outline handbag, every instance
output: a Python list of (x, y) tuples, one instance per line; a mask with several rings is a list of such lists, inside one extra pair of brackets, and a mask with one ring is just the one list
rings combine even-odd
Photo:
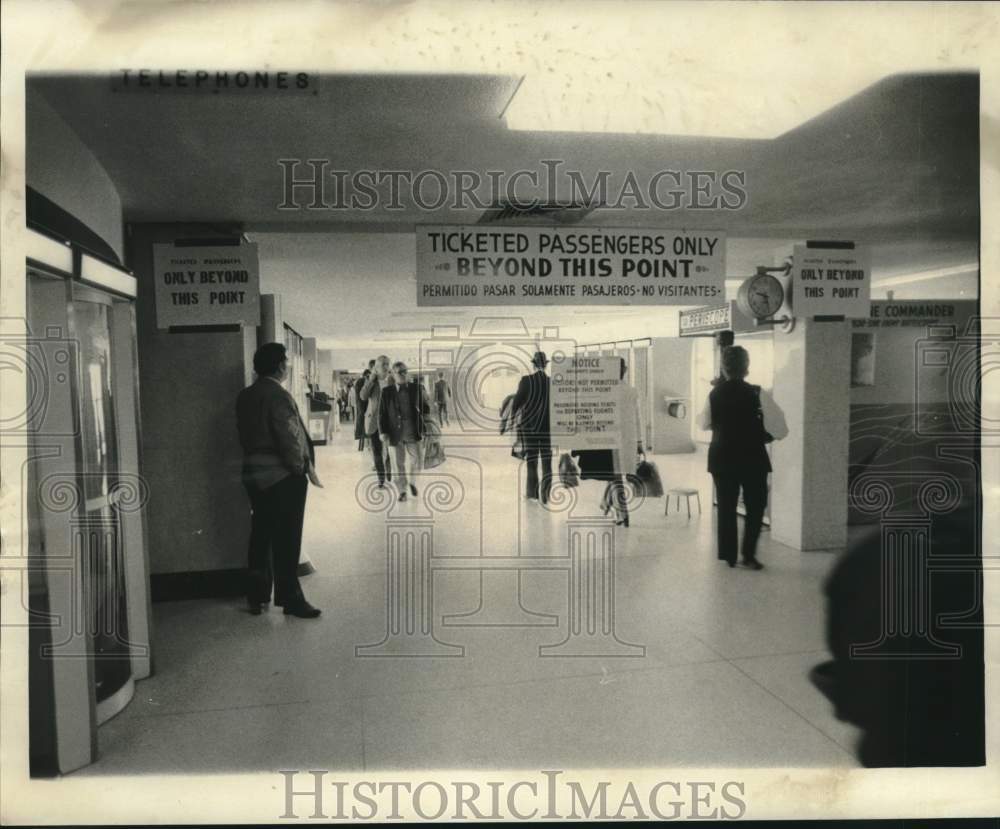
[(511, 405), (514, 399), (514, 395), (508, 395), (503, 401), (499, 411), (500, 426), (499, 431), (500, 435), (504, 434), (510, 429), (513, 424), (513, 420), (510, 411)]
[(423, 469), (432, 469), (442, 464), (446, 458), (443, 446), (439, 439), (434, 438), (426, 442), (423, 464)]
[(662, 497), (664, 493), (662, 481), (655, 463), (645, 460), (644, 455), (642, 460), (638, 463), (634, 475), (630, 477), (638, 493), (645, 497)]
[(511, 456), (517, 459), (523, 460), (527, 457), (527, 453), (524, 440), (519, 429), (516, 431), (515, 438), (511, 451)]
[(423, 442), (424, 440), (424, 448), (423, 469), (435, 468), (445, 461), (446, 457), (441, 440), (441, 433), (439, 425), (432, 416), (427, 416), (425, 420)]
[[(506, 431), (512, 432), (514, 436), (514, 440), (511, 452), (511, 456), (522, 461), (527, 458), (527, 450), (520, 422), (521, 417), (521, 413), (517, 412), (512, 415), (508, 412), (505, 416), (501, 430), (501, 435)], [(504, 403), (504, 408), (507, 408), (508, 402), (514, 400), (512, 395)]]
[(755, 415), (761, 430), (764, 444), (773, 442), (774, 438), (772, 434), (768, 432), (764, 424), (764, 417), (760, 398), (761, 390), (760, 386), (755, 385), (754, 388)]
[(567, 487), (578, 487), (580, 479), (579, 473), (571, 457), (568, 453), (563, 453), (560, 458), (559, 465), (559, 478), (561, 483)]

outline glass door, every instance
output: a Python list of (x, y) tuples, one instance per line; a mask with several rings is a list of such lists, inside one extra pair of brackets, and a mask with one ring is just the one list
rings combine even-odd
[(83, 562), (84, 587), (94, 647), (94, 679), (99, 722), (121, 709), (112, 703), (103, 706), (132, 680), (128, 636), (126, 576), (121, 527), (116, 505), (119, 464), (117, 426), (112, 381), (111, 299), (99, 292), (74, 285), (72, 308), (74, 337), (78, 345), (78, 402), (82, 459), (82, 481), (83, 509), (79, 527), (74, 537), (76, 559)]

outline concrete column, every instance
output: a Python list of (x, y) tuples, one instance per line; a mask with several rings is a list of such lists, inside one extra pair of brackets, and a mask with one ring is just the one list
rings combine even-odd
[(285, 343), (283, 308), (280, 295), (270, 294), (262, 294), (260, 298), (261, 321), (258, 331), (258, 340), (260, 345), (272, 342)]
[(784, 413), (789, 429), (788, 437), (772, 444), (771, 531), (774, 539), (793, 548), (805, 551), (842, 548), (846, 545), (850, 383), (850, 331), (846, 322), (818, 322), (800, 319), (790, 333), (775, 332), (774, 341), (774, 377), (773, 398)]

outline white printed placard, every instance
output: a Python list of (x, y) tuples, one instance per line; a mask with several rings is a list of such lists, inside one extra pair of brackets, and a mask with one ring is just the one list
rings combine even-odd
[(154, 285), (158, 327), (230, 325), (240, 323), (256, 326), (260, 324), (260, 299), (258, 250), (256, 244), (187, 247), (170, 244), (158, 244), (154, 246)]
[(579, 355), (565, 360), (552, 372), (549, 399), (552, 442), (563, 452), (578, 450), (619, 449), (621, 444), (624, 391), (620, 375), (621, 359), (615, 356)]
[(794, 271), (792, 305), (795, 316), (801, 318), (820, 316), (841, 316), (849, 318), (868, 318), (870, 309), (871, 274), (869, 249), (865, 247), (826, 248), (797, 245), (794, 250)]

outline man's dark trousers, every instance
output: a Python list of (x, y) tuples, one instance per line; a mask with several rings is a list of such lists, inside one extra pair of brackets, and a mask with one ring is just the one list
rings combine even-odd
[(252, 604), (269, 602), (273, 579), (275, 604), (279, 606), (293, 606), (304, 601), (297, 573), (300, 557), (304, 515), (308, 483), (305, 475), (291, 475), (263, 490), (248, 489), (252, 510), (251, 533), (249, 548), (249, 568), (248, 601)]
[(391, 479), (391, 465), (389, 456), (381, 439), (381, 436), (377, 432), (368, 436), (371, 445), (374, 462), (380, 485)]
[[(547, 503), (551, 489), (552, 473), (552, 452), (551, 445), (547, 442), (531, 441), (530, 439), (525, 442), (525, 459), (527, 466), (526, 495), (530, 498), (540, 498), (542, 503)], [(539, 479), (539, 462), (541, 466), (541, 483)]]
[(744, 533), (741, 554), (743, 561), (753, 561), (756, 557), (756, 548), (762, 525), (763, 517), (767, 501), (767, 469), (750, 467), (713, 474), (718, 502), (717, 515), (717, 540), (718, 558), (732, 563), (736, 563), (738, 542), (737, 511), (740, 490), (742, 487), (745, 510)]

